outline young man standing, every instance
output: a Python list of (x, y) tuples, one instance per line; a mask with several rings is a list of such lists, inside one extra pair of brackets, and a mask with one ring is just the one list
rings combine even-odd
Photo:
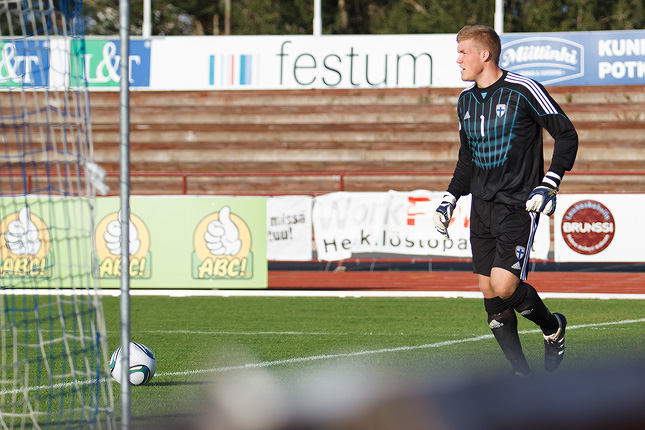
[[(478, 276), (490, 328), (517, 376), (529, 376), (531, 371), (523, 353), (518, 334), (516, 311), (539, 326), (543, 330), (545, 349), (545, 370), (554, 371), (563, 359), (566, 319), (562, 314), (550, 312), (532, 286), (525, 282), (530, 252), (540, 213), (550, 216), (555, 211), (556, 193), (564, 173), (572, 168), (577, 153), (578, 136), (571, 122), (541, 84), (499, 67), (501, 44), (499, 36), (489, 27), (477, 25), (463, 27), (457, 35), (458, 49), (457, 63), (461, 69), (461, 79), (475, 83), (462, 92), (458, 100), (458, 111), (461, 145), (453, 177), (441, 204), (434, 215), (434, 222), (438, 231), (445, 236), (457, 199), (464, 195), (472, 193), (471, 238), (473, 270)], [(555, 141), (551, 165), (544, 175), (542, 129), (547, 130)]]

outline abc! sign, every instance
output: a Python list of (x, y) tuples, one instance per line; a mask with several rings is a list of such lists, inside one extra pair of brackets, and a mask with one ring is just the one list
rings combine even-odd
[(612, 214), (608, 208), (601, 203), (593, 200), (584, 200), (571, 205), (566, 211), (563, 218), (561, 228), (562, 236), (566, 244), (574, 251), (580, 254), (587, 255), (598, 254), (607, 248), (613, 240), (615, 233), (615, 222)]

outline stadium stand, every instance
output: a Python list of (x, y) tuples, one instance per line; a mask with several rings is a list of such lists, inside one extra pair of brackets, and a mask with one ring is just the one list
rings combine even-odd
[[(417, 189), (444, 190), (453, 170), (459, 145), (455, 105), (460, 89), (422, 88), (417, 89), (352, 89), (260, 91), (158, 92), (136, 91), (131, 93), (131, 148), (132, 194), (203, 194), (238, 195), (319, 194), (337, 191), (407, 191)], [(580, 149), (574, 170), (563, 183), (561, 192), (645, 193), (645, 86), (570, 87), (556, 86), (548, 89), (576, 125), (580, 138)], [(110, 174), (109, 182), (112, 190), (118, 190), (119, 95), (113, 92), (93, 92), (91, 96), (92, 124), (96, 159)], [(545, 157), (548, 161), (552, 148), (552, 139), (545, 134)]]

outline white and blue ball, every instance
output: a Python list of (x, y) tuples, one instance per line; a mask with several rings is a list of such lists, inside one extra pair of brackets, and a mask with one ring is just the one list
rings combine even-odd
[[(147, 384), (151, 380), (155, 373), (156, 369), (156, 360), (154, 355), (150, 349), (141, 343), (134, 342), (130, 342), (129, 347), (129, 362), (130, 366), (129, 377), (130, 384), (135, 386)], [(117, 382), (121, 383), (121, 346), (113, 352), (110, 361), (110, 368), (112, 376)]]

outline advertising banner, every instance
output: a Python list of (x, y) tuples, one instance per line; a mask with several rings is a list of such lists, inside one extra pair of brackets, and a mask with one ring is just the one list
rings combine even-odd
[(313, 198), (309, 196), (279, 196), (266, 198), (267, 206), (267, 259), (275, 261), (311, 261), (313, 244), (312, 235), (312, 204)]
[(502, 51), (500, 59), (500, 66), (505, 69), (519, 73), (547, 85), (645, 85), (645, 31), (640, 30), (632, 31), (543, 33), (507, 34), (502, 36)]
[[(469, 84), (462, 82), (456, 65), (457, 45), (454, 34), (428, 34), (424, 35), (381, 35), (267, 36), (193, 36), (152, 39), (152, 75), (149, 88), (162, 90), (223, 89), (390, 88), (452, 87), (462, 88)], [(502, 68), (522, 74), (546, 85), (645, 85), (645, 29), (631, 31), (534, 33), (506, 34), (501, 36), (503, 49), (500, 61)]]
[[(266, 288), (268, 283), (266, 249), (266, 204), (264, 198), (164, 197), (133, 197), (130, 205), (129, 242), (131, 288), (172, 288), (176, 289), (225, 288)], [(103, 287), (118, 287), (120, 276), (120, 239), (121, 229), (118, 197), (99, 198), (95, 232), (97, 259), (93, 274), (100, 280)]]
[[(154, 197), (135, 197), (131, 198), (129, 228), (129, 271), (131, 288), (167, 289), (183, 289), (268, 288), (266, 248), (266, 203), (264, 198), (177, 197), (158, 196)], [(90, 214), (87, 200), (71, 197), (47, 198), (32, 196), (20, 199), (5, 197), (0, 199), (3, 212), (0, 221), (0, 278), (6, 286), (31, 288), (72, 287), (77, 277), (85, 277), (89, 271), (102, 288), (119, 288), (121, 275), (121, 226), (120, 199), (116, 197), (97, 198), (96, 223), (93, 230), (96, 253), (92, 254), (91, 231), (84, 233)], [(311, 254), (311, 238), (309, 234), (309, 249)]]
[(637, 215), (640, 210), (645, 210), (645, 195), (623, 195), (609, 194), (587, 195), (583, 194), (573, 195), (559, 195), (555, 216), (554, 237), (554, 257), (557, 262), (645, 262), (645, 256), (642, 249), (642, 243), (645, 238), (645, 230), (641, 218)]
[[(443, 197), (443, 192), (433, 192), (421, 190), (408, 193), (391, 191), (387, 193), (357, 193), (341, 192), (319, 196), (314, 199), (313, 222), (316, 247), (319, 259), (329, 261), (346, 259), (357, 253), (377, 253), (428, 256), (457, 257), (471, 258), (470, 237), (470, 196), (465, 196), (458, 200), (448, 231), (451, 238), (445, 238), (436, 231), (432, 218)], [(550, 242), (548, 218), (542, 216), (530, 258), (547, 260)]]
[[(380, 87), (445, 87), (462, 86), (456, 64), (456, 48), (455, 35), (357, 35), (351, 36), (332, 35), (323, 37), (307, 36), (214, 36), (171, 37), (152, 40), (153, 57), (151, 87), (155, 89), (210, 89), (214, 90), (255, 89), (361, 88)], [(451, 73), (446, 73), (448, 63)]]
[(49, 42), (42, 40), (20, 40), (16, 39), (10, 40), (0, 40), (0, 88), (16, 87), (37, 88), (49, 87), (50, 71), (50, 61), (51, 53)]
[[(378, 88), (420, 88), (431, 87), (462, 88), (470, 84), (461, 81), (457, 63), (456, 34), (423, 34), (419, 35), (324, 35), (228, 36), (182, 36), (142, 38), (133, 37), (130, 42), (129, 71), (130, 87), (134, 90), (172, 91), (199, 90)], [(501, 67), (534, 79), (546, 85), (645, 85), (645, 30), (584, 32), (507, 33), (502, 35)], [(84, 76), (89, 89), (119, 91), (121, 51), (119, 38), (88, 38), (78, 46), (68, 46), (71, 42), (65, 38), (19, 42), (8, 39), (0, 41), (0, 89), (19, 85), (27, 88), (79, 86), (79, 76)], [(77, 61), (81, 48), (85, 49), (83, 60)]]
[[(43, 196), (28, 196), (23, 198), (7, 197), (0, 198), (2, 213), (0, 220), (0, 278), (3, 286), (22, 287), (27, 288), (59, 286), (65, 282), (79, 282), (79, 278), (86, 276), (90, 268), (91, 252), (90, 233), (87, 229), (83, 231), (90, 213), (87, 202), (77, 198), (48, 198), (43, 202)], [(74, 260), (77, 252), (82, 253), (81, 258)]]
[[(82, 66), (85, 73), (85, 78), (90, 89), (97, 89), (101, 88), (119, 90), (120, 82), (121, 49), (119, 40), (109, 39), (100, 39), (88, 38), (85, 42), (85, 54), (82, 60)], [(150, 87), (151, 67), (151, 42), (147, 40), (131, 40), (129, 46), (130, 51), (129, 60), (129, 85), (134, 88), (140, 87), (145, 88)], [(80, 75), (78, 70), (79, 62), (71, 61), (70, 85), (73, 86), (77, 84), (76, 76)]]

